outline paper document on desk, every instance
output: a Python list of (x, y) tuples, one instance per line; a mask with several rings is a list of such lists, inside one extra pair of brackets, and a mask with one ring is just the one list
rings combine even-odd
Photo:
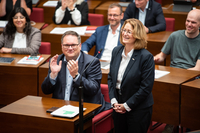
[(84, 35), (86, 30), (87, 26), (83, 26), (85, 27), (76, 27), (62, 28), (55, 28), (49, 33), (54, 34), (63, 34), (67, 31), (74, 31), (78, 33), (80, 35)]
[[(72, 118), (79, 114), (79, 107), (74, 106), (70, 105), (65, 105), (56, 110), (51, 113), (51, 115), (55, 116), (62, 117)], [(87, 108), (82, 109), (85, 111), (86, 109)]]
[(167, 71), (155, 70), (155, 79), (157, 79), (166, 75), (170, 73), (170, 72)]
[(57, 2), (59, 1), (48, 1), (44, 3), (43, 6), (56, 7), (57, 6)]
[(5, 27), (8, 22), (9, 21), (5, 21), (1, 20), (0, 23), (0, 27), (3, 28)]
[(32, 59), (34, 60), (28, 59), (29, 55), (28, 58), (26, 55), (25, 57), (21, 59), (21, 60), (16, 63), (21, 64), (27, 64), (36, 65), (45, 58), (42, 57), (40, 58), (39, 59), (40, 55), (39, 57), (38, 55), (39, 60)]

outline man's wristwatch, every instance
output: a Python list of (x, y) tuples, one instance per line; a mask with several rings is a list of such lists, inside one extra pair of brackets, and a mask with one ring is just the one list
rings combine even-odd
[(72, 10), (69, 11), (72, 12), (76, 9), (75, 8)]
[(73, 76), (73, 80), (74, 79), (79, 75), (77, 73), (74, 78)]

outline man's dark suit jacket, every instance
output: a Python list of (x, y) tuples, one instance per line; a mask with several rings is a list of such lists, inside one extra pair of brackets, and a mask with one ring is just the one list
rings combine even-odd
[[(93, 35), (83, 43), (82, 42), (82, 46), (81, 50), (84, 51), (85, 51), (89, 52), (92, 47), (95, 46), (96, 46), (94, 56), (97, 54), (100, 49), (102, 49), (102, 52), (96, 57), (100, 59), (104, 50), (105, 45), (109, 29), (109, 25), (105, 25), (105, 26), (98, 27), (95, 32), (96, 33), (91, 34)], [(122, 45), (119, 40), (118, 38), (118, 45), (117, 43), (118, 47), (120, 45)]]
[(120, 102), (119, 101), (118, 93), (116, 89), (116, 85), (119, 67), (121, 62), (123, 49), (124, 49), (124, 46), (119, 46), (114, 49), (112, 53), (112, 57), (110, 67), (110, 71), (108, 75), (108, 79), (109, 93), (110, 99), (115, 98), (116, 98), (119, 103), (125, 103), (126, 102), (129, 107), (133, 110), (137, 110), (146, 108), (152, 106), (154, 102), (153, 101), (152, 91), (154, 80), (154, 72), (155, 66), (153, 58), (153, 56), (150, 52), (145, 49), (138, 50), (134, 50), (133, 54), (127, 66), (123, 76), (120, 89), (122, 94), (121, 97), (122, 101)]
[[(79, 71), (78, 69), (79, 74), (83, 74), (82, 78), (83, 84), (83, 92), (84, 102), (94, 103), (98, 104), (102, 104), (102, 107), (94, 114), (97, 114), (104, 110), (106, 110), (110, 108), (111, 107), (110, 103), (106, 103), (104, 100), (103, 94), (101, 92), (100, 85), (102, 76), (99, 59), (98, 61), (97, 57), (84, 73), (83, 72), (84, 70), (88, 65), (94, 58), (93, 56), (88, 55), (81, 51), (81, 55), (78, 61)], [(56, 79), (56, 84), (52, 85), (50, 81), (50, 77), (49, 77), (51, 72), (50, 67), (48, 73), (48, 74), (41, 86), (44, 94), (52, 94), (53, 92), (52, 98), (63, 99), (64, 99), (65, 95), (66, 78), (66, 68), (67, 62), (64, 61), (64, 54), (60, 54), (58, 58), (57, 62), (59, 65), (59, 61), (62, 60), (62, 66), (60, 71)], [(76, 82), (73, 82), (72, 85), (70, 97), (71, 102), (72, 101), (79, 101), (78, 89), (80, 81), (80, 75)]]
[[(88, 6), (87, 2), (84, 1), (79, 5), (74, 6), (79, 10), (82, 16), (81, 20), (81, 24), (79, 25), (90, 25), (90, 23), (88, 19), (88, 15), (89, 9), (88, 11)], [(56, 23), (55, 20), (56, 19), (55, 16), (55, 12), (53, 17), (53, 22), (56, 24), (68, 24), (68, 21), (71, 20), (71, 24), (77, 25), (73, 22), (70, 12), (67, 10), (69, 9), (66, 9), (65, 14), (63, 19), (60, 23)], [(59, 6), (62, 6), (62, 3), (59, 1), (58, 1), (55, 11), (56, 12), (57, 9), (61, 7)]]
[[(144, 25), (152, 32), (164, 31), (166, 28), (166, 23), (163, 13), (161, 5), (153, 0), (149, 0), (149, 6), (147, 10), (145, 21), (145, 24)], [(133, 18), (139, 19), (139, 10), (136, 6), (134, 1), (133, 3), (130, 3), (126, 10), (124, 14), (124, 17), (122, 21), (125, 21), (126, 19)]]

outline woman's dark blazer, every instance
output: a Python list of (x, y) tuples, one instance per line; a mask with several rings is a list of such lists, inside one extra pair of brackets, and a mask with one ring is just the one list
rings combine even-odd
[[(152, 91), (154, 80), (154, 72), (155, 66), (153, 56), (150, 52), (145, 49), (142, 49), (138, 50), (134, 50), (133, 54), (128, 64), (123, 76), (120, 89), (121, 89), (122, 95), (122, 99), (121, 103), (122, 103), (126, 102), (129, 107), (133, 110), (137, 110), (145, 108), (152, 106), (154, 102), (153, 101)], [(108, 75), (108, 79), (109, 93), (110, 99), (115, 98), (119, 101), (119, 100), (116, 89), (116, 85), (118, 73), (119, 68), (122, 57), (122, 52), (124, 48), (124, 46), (118, 46), (116, 47), (115, 47), (112, 53), (112, 57), (110, 67), (110, 71)]]

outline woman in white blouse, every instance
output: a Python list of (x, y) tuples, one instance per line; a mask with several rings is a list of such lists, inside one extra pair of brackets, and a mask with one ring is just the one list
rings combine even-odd
[(88, 20), (88, 7), (87, 2), (86, 2), (83, 0), (62, 0), (58, 1), (53, 18), (54, 23), (57, 24), (66, 24), (71, 25), (69, 24), (80, 25), (90, 25), (90, 22)]
[(34, 55), (39, 53), (39, 48), (41, 44), (41, 33), (38, 29), (31, 26), (30, 20), (25, 10), (21, 7), (18, 7), (13, 10), (12, 11), (8, 20), (8, 22), (3, 32), (0, 36), (0, 53), (4, 53), (23, 54), (27, 54)]
[(123, 46), (118, 46), (113, 49), (112, 53), (112, 57), (110, 65), (110, 71), (108, 75), (109, 96), (113, 107), (113, 113), (114, 125), (115, 133), (147, 133), (150, 124), (152, 113), (153, 98), (152, 91), (154, 80), (154, 60), (153, 56), (150, 52), (145, 49), (147, 45), (146, 32), (143, 24), (137, 19), (131, 18), (133, 19), (127, 19), (124, 23), (121, 29), (120, 37), (120, 41)]

